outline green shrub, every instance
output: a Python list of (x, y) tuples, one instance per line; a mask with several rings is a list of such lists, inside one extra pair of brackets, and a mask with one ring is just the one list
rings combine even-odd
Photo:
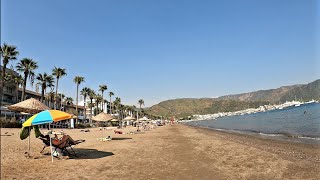
[(1, 118), (0, 120), (1, 128), (20, 128), (22, 127), (22, 123), (21, 123), (16, 120), (14, 119), (16, 118), (10, 119)]

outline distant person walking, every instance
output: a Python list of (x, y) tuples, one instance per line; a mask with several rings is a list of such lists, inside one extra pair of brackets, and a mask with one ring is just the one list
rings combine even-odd
[(169, 124), (173, 125), (174, 123), (174, 117), (172, 115), (171, 119), (171, 123)]

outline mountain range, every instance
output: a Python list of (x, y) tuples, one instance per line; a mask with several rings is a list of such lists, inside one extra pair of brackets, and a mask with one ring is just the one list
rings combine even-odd
[(307, 84), (303, 84), (288, 86), (283, 86), (276, 89), (262, 90), (251, 92), (239, 94), (222, 96), (217, 98), (189, 98), (175, 99), (163, 101), (145, 110), (149, 113), (157, 115), (165, 116), (169, 116), (184, 117), (196, 114), (211, 114), (219, 112), (229, 112), (241, 110), (249, 108), (256, 108), (261, 105), (270, 104), (277, 104), (293, 100), (308, 101), (313, 99), (320, 100), (320, 79), (319, 79)]

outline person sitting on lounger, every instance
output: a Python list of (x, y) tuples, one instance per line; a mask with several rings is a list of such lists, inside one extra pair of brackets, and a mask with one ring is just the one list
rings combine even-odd
[(123, 132), (121, 131), (114, 130), (115, 134), (123, 134)]
[[(76, 141), (72, 139), (69, 135), (63, 135), (63, 137), (59, 139), (57, 135), (56, 133), (54, 138), (52, 138), (52, 144), (56, 146), (65, 146), (68, 141), (70, 145), (76, 145), (80, 143), (86, 141), (84, 140), (78, 140)], [(49, 136), (50, 135), (45, 135), (41, 134), (40, 137), (44, 139), (48, 139), (46, 140), (50, 141)]]
[(59, 145), (57, 146), (61, 145), (64, 146), (65, 144), (65, 143), (69, 142), (69, 144), (74, 145), (81, 143), (79, 142), (74, 140), (68, 135), (63, 135), (63, 136), (60, 140), (56, 134), (55, 133), (55, 137), (56, 138), (52, 139), (52, 143), (55, 145)]

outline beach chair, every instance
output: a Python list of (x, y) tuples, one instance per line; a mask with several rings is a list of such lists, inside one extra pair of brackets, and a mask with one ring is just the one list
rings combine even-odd
[[(85, 140), (78, 140), (74, 141), (70, 136), (66, 135), (65, 134), (62, 138), (58, 139), (57, 136), (53, 139), (52, 140), (52, 145), (54, 148), (53, 154), (55, 154), (59, 148), (63, 154), (64, 153), (65, 153), (69, 155), (73, 155), (77, 157), (78, 157), (73, 148), (77, 145), (83, 142), (85, 142)], [(50, 147), (50, 141), (49, 136), (45, 136), (38, 138), (41, 139), (43, 141), (44, 145), (44, 146), (40, 153), (44, 152), (43, 151), (46, 147)], [(67, 150), (69, 149), (70, 151)], [(69, 152), (71, 151), (72, 153)]]
[(122, 131), (114, 130), (114, 133), (117, 134), (124, 134)]
[(104, 141), (111, 141), (113, 139), (111, 138), (113, 137), (109, 136), (105, 138), (97, 138), (98, 140), (106, 142)]

